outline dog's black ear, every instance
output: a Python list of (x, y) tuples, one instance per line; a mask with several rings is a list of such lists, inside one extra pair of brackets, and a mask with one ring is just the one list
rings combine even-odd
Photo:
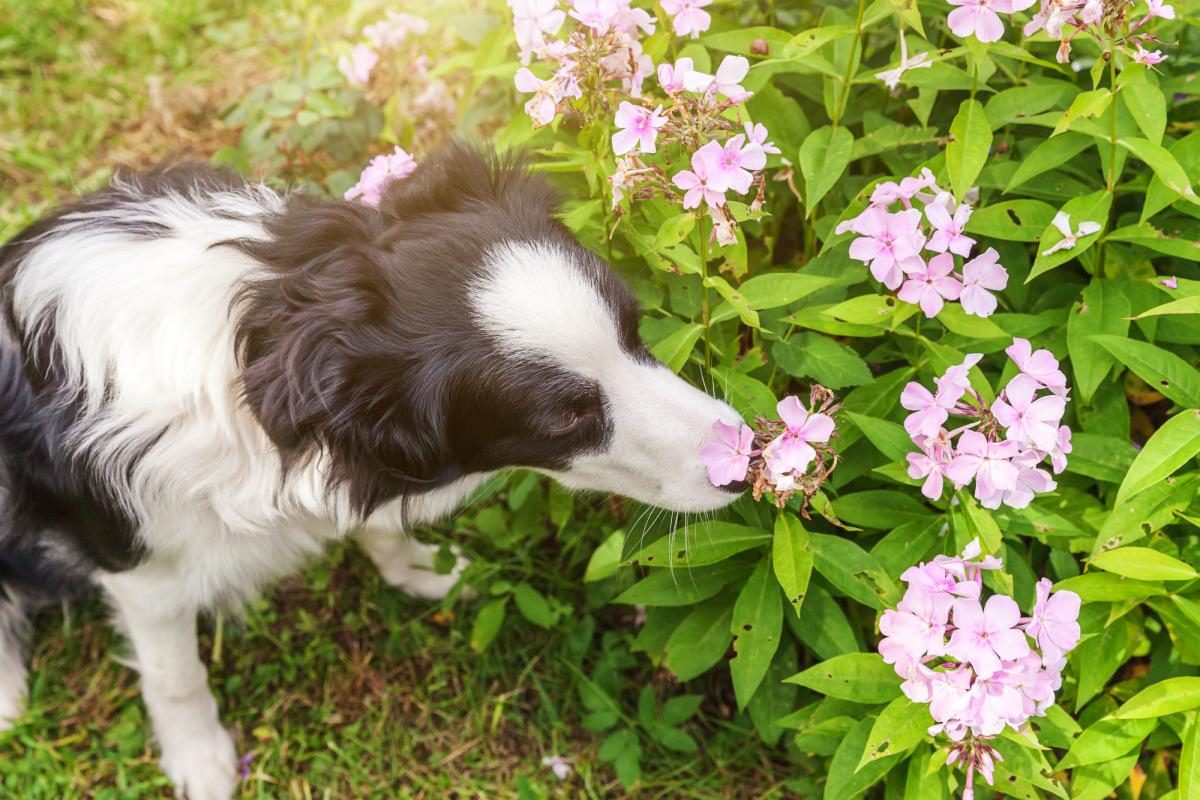
[(454, 480), (462, 472), (449, 461), (441, 416), (445, 377), (432, 373), (395, 334), (386, 315), (397, 305), (380, 251), (372, 244), (379, 232), (375, 212), (345, 204), (321, 204), (297, 199), (288, 213), (268, 225), (271, 240), (238, 244), (270, 269), (270, 275), (245, 287), (236, 301), (244, 399), (290, 468), (307, 458), (329, 458), (331, 485), (347, 487), (355, 510), (367, 514), (385, 500), (414, 493)]

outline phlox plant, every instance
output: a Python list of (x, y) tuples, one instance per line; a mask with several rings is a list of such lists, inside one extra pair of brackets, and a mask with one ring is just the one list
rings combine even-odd
[[(564, 197), (561, 222), (624, 275), (645, 310), (640, 333), (663, 364), (731, 403), (747, 422), (718, 423), (697, 453), (714, 484), (749, 488), (729, 509), (699, 519), (614, 504), (585, 504), (549, 488), (545, 516), (523, 511), (537, 479), (519, 472), (498, 490), (479, 530), (538, 529), (538, 518), (563, 543), (602, 529), (584, 576), (589, 624), (603, 629), (604, 664), (648, 663), (684, 686), (688, 700), (660, 721), (655, 690), (623, 688), (606, 665), (604, 693), (580, 685), (601, 760), (632, 790), (648, 753), (695, 749), (706, 716), (753, 735), (786, 772), (786, 788), (800, 797), (1122, 797), (1195, 797), (1200, 789), (1200, 535), (1200, 323), (1200, 130), (1200, 9), (1186, 0), (775, 0), (769, 3), (686, 0), (491, 0), (443, 11), (385, 4), (346, 22), (317, 71), (276, 127), (294, 173), (367, 206), (451, 132), (527, 150)], [(487, 599), (473, 614), (476, 650), (505, 635), (510, 599), (529, 625), (571, 626), (568, 603), (485, 564), (467, 577)], [(299, 157), (300, 114), (315, 96), (336, 96), (341, 116), (303, 121), (328, 132)], [(431, 126), (417, 98), (433, 93), (443, 116)]]

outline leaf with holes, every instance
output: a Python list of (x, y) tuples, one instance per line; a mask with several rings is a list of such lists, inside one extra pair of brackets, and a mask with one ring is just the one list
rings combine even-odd
[(777, 581), (796, 614), (799, 615), (809, 586), (814, 560), (809, 540), (809, 535), (798, 518), (787, 512), (780, 512), (777, 516), (774, 529), (772, 562)]
[(1136, 494), (1165, 479), (1200, 453), (1200, 409), (1186, 409), (1170, 419), (1151, 436), (1135, 459), (1117, 493), (1115, 504), (1119, 506)]
[(1150, 581), (1168, 581), (1191, 580), (1199, 577), (1195, 569), (1188, 564), (1172, 556), (1150, 548), (1133, 546), (1127, 546), (1101, 552), (1092, 557), (1090, 561), (1092, 566), (1112, 573), (1139, 580)]
[(1117, 282), (1097, 279), (1084, 288), (1080, 300), (1072, 306), (1067, 325), (1067, 346), (1075, 379), (1074, 389), (1085, 403), (1089, 402), (1117, 359), (1104, 348), (1096, 347), (1090, 338), (1098, 333), (1124, 338), (1129, 328), (1130, 302)]
[(1179, 405), (1190, 408), (1200, 408), (1200, 371), (1172, 352), (1147, 342), (1109, 335), (1093, 335), (1090, 340), (1101, 346), (1153, 388)]
[(865, 764), (890, 756), (901, 755), (916, 747), (926, 737), (928, 728), (934, 724), (927, 704), (914, 702), (903, 696), (897, 698), (887, 705), (875, 720), (870, 730), (865, 747), (857, 767), (861, 769)]
[(627, 564), (651, 567), (669, 567), (680, 568), (704, 566), (717, 563), (746, 550), (767, 544), (772, 536), (762, 530), (720, 521), (707, 521), (680, 528), (650, 544), (629, 558)]
[(780, 591), (772, 572), (770, 555), (765, 555), (742, 589), (734, 606), (731, 625), (735, 655), (729, 662), (732, 681), (739, 710), (744, 709), (764, 679), (780, 642), (783, 620), (783, 610)]
[(885, 664), (877, 653), (850, 653), (834, 657), (813, 666), (789, 678), (785, 682), (801, 685), (827, 696), (864, 704), (877, 704), (888, 703), (900, 695), (900, 679), (889, 665)]

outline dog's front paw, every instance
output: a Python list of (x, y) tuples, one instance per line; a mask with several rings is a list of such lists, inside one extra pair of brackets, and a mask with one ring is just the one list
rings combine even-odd
[(212, 730), (193, 737), (179, 738), (169, 746), (164, 744), (160, 765), (175, 787), (175, 796), (181, 800), (230, 800), (233, 796), (237, 781), (237, 756), (232, 739), (225, 729), (216, 724)]
[[(412, 560), (405, 562), (397, 561), (380, 566), (380, 573), (386, 583), (412, 596), (430, 600), (439, 600), (445, 598), (459, 581), (464, 570), (470, 565), (471, 561), (461, 555), (457, 548), (452, 549), (456, 562), (448, 573), (440, 574), (434, 569), (434, 556), (438, 549), (428, 545), (412, 543), (421, 550)], [(474, 596), (474, 591), (465, 586), (461, 595), (468, 599)]]
[(23, 712), (27, 693), (27, 676), (23, 665), (18, 662), (15, 666), (6, 663), (0, 658), (0, 671), (7, 667), (8, 671), (0, 673), (0, 732), (10, 729)]

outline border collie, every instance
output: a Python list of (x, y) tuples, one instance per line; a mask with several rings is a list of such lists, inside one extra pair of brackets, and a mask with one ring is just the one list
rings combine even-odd
[(246, 600), (339, 537), (354, 535), (391, 584), (421, 597), (444, 597), (459, 577), (432, 572), (432, 551), (402, 534), (449, 512), (496, 471), (515, 466), (537, 469), (570, 487), (617, 493), (672, 510), (703, 511), (727, 505), (735, 494), (711, 485), (696, 454), (715, 419), (738, 420), (733, 409), (690, 386), (653, 359), (637, 335), (637, 302), (620, 279), (555, 220), (552, 191), (517, 161), (457, 144), (428, 159), (411, 177), (392, 186), (378, 209), (277, 191), (204, 166), (178, 166), (126, 177), (31, 226), (0, 250), (0, 724), (12, 724), (25, 694), (24, 646), (32, 609), (81, 587), (101, 586), (131, 643), (165, 772), (188, 800), (227, 800), (235, 790), (235, 753), (197, 653), (196, 618), (200, 611)]

